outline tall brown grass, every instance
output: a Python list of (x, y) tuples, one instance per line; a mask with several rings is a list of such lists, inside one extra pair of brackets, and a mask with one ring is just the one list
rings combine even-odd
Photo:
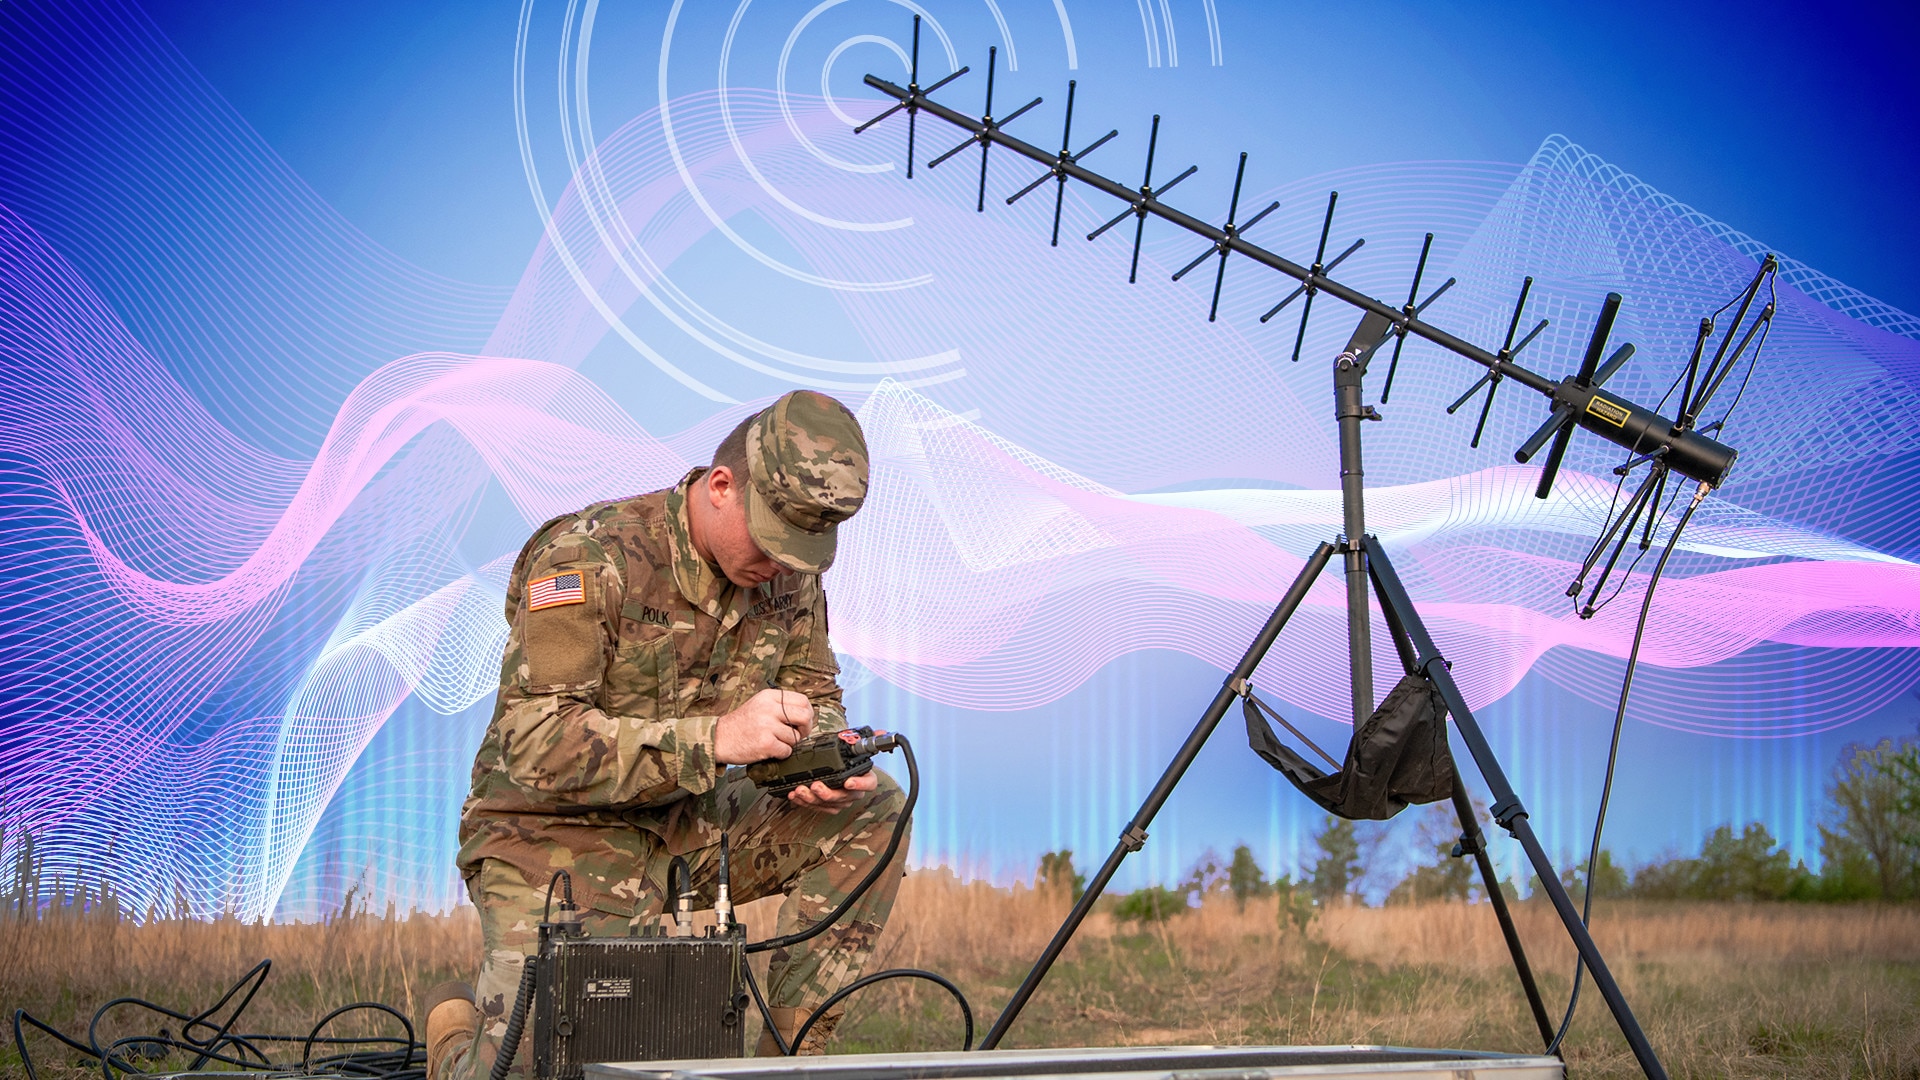
[[(1280, 924), (1276, 901), (1210, 896), (1204, 905), (1157, 924), (1122, 923), (1096, 912), (1012, 1032), (1019, 1045), (1102, 1045), (1171, 1042), (1376, 1043), (1536, 1051), (1540, 1042), (1490, 906), (1455, 902), (1322, 909), (1305, 934)], [(1676, 1076), (1920, 1076), (1920, 906), (1600, 902), (1592, 929), (1636, 1012)], [(880, 943), (882, 961), (942, 958), (980, 983), (964, 983), (997, 1008), (1065, 912), (1066, 896), (961, 885), (932, 873), (908, 878), (897, 917)], [(1542, 902), (1513, 905), (1516, 923), (1555, 1022), (1570, 990), (1574, 951), (1555, 913)], [(1639, 1072), (1589, 980), (1565, 1051), (1575, 1076), (1636, 1076)]]
[[(1848, 958), (1920, 963), (1920, 906), (1614, 901), (1600, 903), (1591, 931), (1604, 956), (1614, 961), (1678, 963), (1723, 960), (1758, 963), (1803, 963)], [(1489, 906), (1453, 902), (1379, 908), (1335, 907), (1320, 914), (1314, 933), (1347, 956), (1381, 965), (1438, 964), (1481, 970), (1508, 967), (1510, 958)], [(1571, 968), (1574, 950), (1554, 910), (1544, 902), (1513, 904), (1514, 919), (1533, 963)]]
[[(1012, 1031), (1007, 1046), (1179, 1043), (1379, 1043), (1533, 1051), (1540, 1045), (1489, 908), (1457, 903), (1322, 910), (1305, 933), (1281, 925), (1274, 901), (1214, 897), (1161, 923), (1133, 924), (1096, 911)], [(1593, 930), (1653, 1041), (1676, 1076), (1920, 1076), (1920, 907), (1602, 903)], [(38, 919), (0, 916), (0, 1007), (22, 1007), (70, 1032), (82, 1031), (95, 1006), (121, 994), (141, 994), (186, 1011), (205, 1006), (257, 960), (271, 956), (275, 968), (243, 1027), (301, 1034), (323, 1013), (350, 1000), (378, 999), (411, 1015), (423, 990), (446, 977), (469, 977), (480, 953), (477, 921), (469, 909), (446, 916), (379, 917), (351, 910), (321, 924), (279, 925), (161, 920), (143, 925), (72, 911)], [(909, 874), (873, 966), (913, 966), (943, 973), (966, 989), (983, 1031), (1065, 914), (1067, 897), (1051, 892), (964, 882), (943, 869)], [(837, 1045), (842, 1050), (938, 1049), (959, 1045), (957, 1013), (944, 993), (923, 983), (894, 982), (855, 998)], [(1575, 1076), (1638, 1075), (1590, 984), (1566, 1051)], [(1556, 918), (1542, 905), (1518, 904), (1515, 914), (1551, 1008), (1565, 1004), (1573, 957)], [(54, 1076), (76, 1063), (39, 1037), (34, 1052)], [(155, 1018), (116, 1013), (108, 1036), (153, 1030)], [(394, 1029), (390, 1019), (350, 1017), (342, 1034)], [(771, 901), (741, 909), (750, 927), (772, 927)], [(11, 1046), (0, 1052), (0, 1068), (19, 1073)]]

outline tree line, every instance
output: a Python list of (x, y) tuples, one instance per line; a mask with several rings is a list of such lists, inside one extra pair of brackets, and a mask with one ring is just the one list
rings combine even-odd
[[(1694, 855), (1669, 854), (1628, 871), (1603, 847), (1593, 869), (1594, 896), (1658, 900), (1825, 901), (1920, 900), (1920, 742), (1910, 738), (1847, 746), (1829, 777), (1820, 821), (1820, 867), (1816, 873), (1791, 855), (1761, 822), (1715, 827)], [(1112, 910), (1122, 919), (1161, 920), (1212, 893), (1228, 894), (1243, 905), (1252, 898), (1279, 895), (1282, 921), (1305, 926), (1317, 906), (1363, 902), (1362, 892), (1382, 835), (1377, 826), (1328, 817), (1313, 837), (1315, 856), (1298, 874), (1269, 879), (1248, 846), (1241, 844), (1224, 860), (1209, 850), (1182, 880), (1170, 886), (1152, 886), (1114, 899)], [(1429, 806), (1416, 826), (1417, 863), (1385, 892), (1388, 904), (1444, 899), (1477, 900), (1484, 890), (1471, 858), (1454, 856), (1460, 826), (1449, 803)], [(1085, 879), (1073, 867), (1070, 850), (1044, 855), (1035, 884), (1079, 895)], [(1582, 864), (1562, 871), (1562, 883), (1578, 898), (1587, 886)], [(1538, 895), (1538, 880), (1529, 879), (1527, 895)], [(1512, 897), (1520, 892), (1510, 881), (1501, 886)], [(1483, 831), (1491, 828), (1481, 807)]]
[[(1830, 776), (1820, 822), (1820, 869), (1815, 873), (1783, 847), (1761, 822), (1712, 829), (1695, 855), (1668, 855), (1627, 871), (1603, 847), (1593, 868), (1594, 896), (1670, 900), (1787, 900), (1810, 901), (1909, 900), (1920, 898), (1920, 741), (1884, 739), (1873, 745), (1848, 745)], [(1470, 860), (1451, 856), (1459, 827), (1450, 806), (1430, 807), (1419, 828), (1426, 848), (1433, 856), (1389, 889), (1387, 902), (1474, 897), (1481, 887)], [(1327, 820), (1315, 838), (1318, 857), (1307, 875), (1313, 895), (1322, 903), (1352, 897), (1361, 874), (1360, 839), (1352, 822)], [(1584, 861), (1562, 871), (1562, 884), (1578, 896), (1586, 887)], [(1538, 893), (1538, 880), (1529, 880), (1529, 895)]]

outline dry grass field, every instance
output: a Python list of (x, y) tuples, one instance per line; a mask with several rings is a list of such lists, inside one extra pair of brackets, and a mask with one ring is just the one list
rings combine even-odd
[[(1304, 933), (1280, 927), (1273, 900), (1251, 902), (1244, 911), (1222, 896), (1163, 923), (1140, 925), (1096, 913), (1010, 1035), (1007, 1046), (1179, 1043), (1368, 1043), (1531, 1050), (1539, 1045), (1489, 908), (1459, 904), (1324, 910)], [(1920, 906), (1601, 904), (1594, 929), (1652, 1039), (1675, 1077), (1843, 1076), (1920, 1078)], [(443, 978), (467, 975), (479, 948), (471, 910), (446, 917), (383, 918), (360, 913), (318, 925), (158, 922), (145, 927), (76, 915), (25, 921), (0, 916), (0, 1007), (25, 1009), (69, 1032), (83, 1031), (95, 1007), (120, 994), (140, 994), (187, 1012), (211, 1004), (232, 981), (263, 957), (274, 967), (242, 1028), (300, 1033), (336, 1004), (374, 998), (411, 1014), (418, 994)], [(1064, 896), (967, 884), (938, 869), (911, 874), (879, 951), (884, 965), (925, 967), (946, 974), (968, 991), (982, 1031), (1065, 912)], [(950, 998), (929, 984), (893, 981), (857, 998), (835, 1047), (843, 1051), (957, 1047), (960, 1021)], [(1590, 983), (1566, 1052), (1573, 1077), (1638, 1075)], [(1565, 1001), (1572, 954), (1549, 909), (1520, 903), (1516, 913), (1550, 1003)], [(42, 1076), (78, 1075), (77, 1056), (30, 1035)], [(127, 1011), (105, 1025), (113, 1037), (154, 1030), (154, 1020)], [(0, 1054), (0, 1072), (22, 1075), (11, 1041)], [(350, 1016), (340, 1033), (373, 1033), (376, 1021)], [(764, 903), (743, 910), (753, 926), (772, 921)]]

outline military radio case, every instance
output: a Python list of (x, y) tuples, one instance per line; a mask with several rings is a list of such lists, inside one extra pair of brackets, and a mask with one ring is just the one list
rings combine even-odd
[(820, 781), (835, 789), (842, 788), (848, 778), (865, 774), (872, 770), (872, 739), (876, 733), (870, 726), (808, 736), (793, 745), (791, 755), (782, 759), (762, 761), (747, 767), (747, 775), (761, 790), (782, 798), (796, 788)]
[(611, 1062), (744, 1057), (748, 996), (743, 980), (745, 932), (736, 922), (729, 931), (702, 937), (637, 936), (622, 938), (589, 938), (554, 933), (543, 942), (538, 953), (533, 1033), (534, 1074), (544, 1080), (580, 1080), (585, 1065)]

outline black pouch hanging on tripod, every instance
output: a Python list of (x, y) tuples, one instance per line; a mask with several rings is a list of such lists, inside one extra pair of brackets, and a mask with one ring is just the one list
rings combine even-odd
[(1250, 748), (1314, 802), (1338, 817), (1357, 820), (1384, 820), (1394, 816), (1409, 804), (1425, 804), (1452, 797), (1455, 771), (1445, 736), (1446, 707), (1437, 689), (1424, 676), (1408, 674), (1394, 687), (1380, 707), (1353, 732), (1342, 769), (1328, 775), (1281, 742), (1260, 712), (1263, 705), (1248, 692), (1242, 702)]

